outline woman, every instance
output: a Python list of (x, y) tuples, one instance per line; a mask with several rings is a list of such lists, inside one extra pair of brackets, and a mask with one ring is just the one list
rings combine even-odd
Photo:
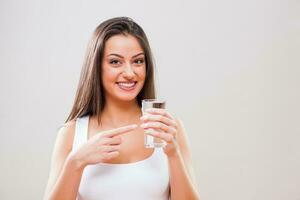
[[(107, 20), (99, 25), (94, 32), (89, 44), (74, 103), (72, 110), (63, 127), (59, 130), (53, 152), (50, 173), (44, 199), (58, 200), (79, 199), (92, 200), (96, 199), (155, 200), (188, 200), (199, 199), (191, 163), (190, 153), (182, 123), (163, 109), (149, 110), (147, 117), (142, 117), (141, 108), (141, 99), (155, 99), (155, 93), (152, 56), (148, 41), (142, 28), (131, 19), (124, 17), (120, 17)], [(144, 130), (149, 128), (156, 130), (150, 133), (155, 137), (163, 139), (167, 144), (164, 148), (147, 149), (143, 146)]]

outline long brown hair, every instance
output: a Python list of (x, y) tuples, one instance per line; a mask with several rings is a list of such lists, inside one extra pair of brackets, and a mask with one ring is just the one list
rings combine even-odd
[(144, 52), (146, 64), (146, 78), (143, 87), (137, 97), (138, 104), (141, 108), (141, 99), (150, 99), (155, 98), (154, 69), (154, 64), (152, 55), (148, 40), (142, 28), (138, 24), (128, 17), (118, 17), (116, 18), (109, 19), (101, 23), (94, 31), (88, 45), (85, 58), (83, 65), (77, 90), (72, 108), (66, 122), (88, 115), (97, 115), (99, 124), (101, 113), (105, 105), (105, 101), (102, 82), (102, 67), (101, 65), (103, 57), (103, 53), (106, 41), (111, 37), (118, 34), (129, 35), (136, 37)]

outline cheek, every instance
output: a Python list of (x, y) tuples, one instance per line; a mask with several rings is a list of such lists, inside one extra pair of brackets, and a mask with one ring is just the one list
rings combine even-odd
[(102, 74), (102, 84), (104, 88), (108, 89), (114, 86), (111, 85), (116, 83), (115, 82), (117, 79), (119, 73), (118, 71), (114, 69), (110, 69), (103, 67)]
[(141, 80), (145, 80), (146, 74), (146, 67), (142, 67), (138, 69), (138, 74)]
[(109, 69), (105, 67), (103, 67), (102, 76), (102, 80), (105, 81), (116, 81), (116, 79), (119, 73), (116, 69)]

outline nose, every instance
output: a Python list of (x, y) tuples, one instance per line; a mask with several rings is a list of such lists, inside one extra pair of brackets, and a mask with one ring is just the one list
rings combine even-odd
[(124, 76), (129, 79), (132, 79), (134, 76), (134, 72), (132, 66), (129, 64), (128, 63), (125, 67), (124, 71), (123, 72)]

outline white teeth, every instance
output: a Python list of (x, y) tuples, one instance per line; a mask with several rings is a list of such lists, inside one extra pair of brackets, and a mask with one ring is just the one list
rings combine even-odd
[(129, 88), (134, 86), (135, 84), (135, 82), (126, 83), (124, 82), (120, 83), (122, 82), (120, 82), (117, 84), (123, 87), (128, 87)]

